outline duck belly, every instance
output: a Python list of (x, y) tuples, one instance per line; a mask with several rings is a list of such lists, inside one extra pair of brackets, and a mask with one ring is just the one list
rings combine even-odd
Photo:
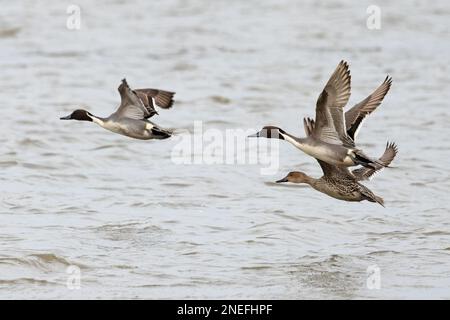
[(312, 145), (306, 144), (302, 145), (300, 149), (309, 155), (317, 159), (321, 160), (330, 164), (342, 166), (353, 166), (354, 164), (350, 157), (348, 156), (347, 152), (347, 148), (341, 146), (328, 144), (319, 144), (321, 143)]
[(325, 185), (327, 186), (322, 186), (321, 190), (320, 191), (328, 195), (329, 196), (339, 200), (349, 201), (353, 201), (358, 202), (362, 200), (361, 193), (356, 191), (352, 191), (340, 190), (337, 188), (332, 187)]
[[(150, 132), (148, 131), (144, 122), (140, 122), (130, 121), (127, 119), (129, 121), (113, 122), (107, 122), (102, 126), (107, 130), (126, 136), (137, 139), (146, 140), (151, 138)], [(134, 119), (129, 119), (132, 120)]]

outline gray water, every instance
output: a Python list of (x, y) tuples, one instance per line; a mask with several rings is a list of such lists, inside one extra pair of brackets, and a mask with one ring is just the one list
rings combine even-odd
[[(450, 6), (448, 1), (376, 1), (381, 9), (381, 30), (369, 30), (366, 25), (368, 1), (327, 1), (326, 5), (310, 1), (95, 1), (76, 1), (81, 9), (81, 30), (70, 30), (66, 28), (67, 3), (29, 1), (1, 2), (0, 21), (1, 112), (0, 193), (0, 298), (64, 299), (85, 298), (274, 298), (293, 299), (450, 298), (450, 230), (449, 207), (450, 102)], [(352, 105), (373, 91), (389, 73), (395, 82), (380, 108), (366, 121), (357, 142), (368, 154), (380, 155), (388, 139), (397, 142), (400, 152), (391, 167), (365, 185), (385, 199), (386, 208), (369, 202), (351, 203), (335, 200), (306, 187), (272, 183), (295, 168), (318, 178), (322, 174), (315, 160), (286, 143), (279, 143), (279, 169), (271, 175), (261, 175), (261, 164), (176, 164), (170, 155), (178, 140), (139, 141), (111, 133), (91, 123), (58, 120), (81, 105), (100, 117), (110, 114), (120, 101), (116, 89), (124, 75), (132, 87), (156, 87), (176, 91), (176, 102), (172, 110), (163, 110), (153, 120), (161, 126), (192, 131), (195, 121), (202, 121), (204, 129), (257, 129), (266, 124), (279, 125), (292, 134), (303, 135), (301, 117), (314, 115), (315, 100), (340, 59), (349, 61), (352, 74)], [(367, 268), (379, 268), (380, 289), (367, 285)], [(79, 268), (79, 289), (67, 285), (72, 267)]]

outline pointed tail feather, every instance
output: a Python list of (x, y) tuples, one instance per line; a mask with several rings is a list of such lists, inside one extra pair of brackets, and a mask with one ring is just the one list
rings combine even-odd
[(170, 131), (154, 126), (151, 130), (153, 136), (157, 139), (166, 139), (170, 137), (172, 135)]
[(376, 169), (380, 167), (387, 167), (387, 165), (377, 160), (372, 159), (364, 154), (363, 152), (359, 150), (354, 150), (352, 158), (355, 163), (363, 166), (367, 168)]
[(380, 197), (375, 195), (372, 193), (368, 194), (364, 194), (364, 199), (370, 202), (371, 202), (377, 203), (384, 207), (384, 202), (383, 198)]
[(375, 201), (381, 205), (381, 206), (385, 207), (383, 198), (379, 197), (380, 196), (375, 196)]

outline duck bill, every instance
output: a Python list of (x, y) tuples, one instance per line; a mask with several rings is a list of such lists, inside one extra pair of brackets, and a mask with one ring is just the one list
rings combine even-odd
[(62, 117), (60, 117), (60, 120), (71, 120), (71, 116), (69, 114), (68, 116)]
[(246, 136), (250, 138), (253, 137), (259, 137), (259, 135), (260, 137), (259, 132), (256, 133), (248, 136)]
[(276, 181), (276, 183), (281, 183), (288, 182), (288, 181), (287, 177), (284, 178)]

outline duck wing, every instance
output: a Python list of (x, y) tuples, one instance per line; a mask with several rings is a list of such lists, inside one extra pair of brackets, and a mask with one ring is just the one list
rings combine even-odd
[(353, 175), (350, 172), (347, 167), (342, 167), (334, 165), (332, 165), (324, 161), (317, 159), (316, 159), (318, 162), (323, 172), (324, 176), (331, 177), (336, 177), (340, 179), (345, 178), (349, 178), (354, 179)]
[[(363, 100), (357, 104), (345, 113), (345, 121), (347, 129), (347, 135), (353, 140), (355, 140), (363, 121), (369, 115), (380, 105), (384, 97), (390, 89), (392, 82), (392, 78), (388, 76), (380, 86), (371, 94)], [(314, 129), (315, 124), (314, 119), (308, 118), (303, 119), (305, 132), (307, 136), (311, 135)]]
[(148, 108), (144, 105), (142, 101), (138, 96), (135, 91), (131, 90), (125, 78), (122, 82), (118, 88), (121, 98), (121, 103), (118, 109), (114, 114), (114, 116), (140, 120), (146, 119), (150, 117), (155, 114), (154, 109)]
[(349, 136), (348, 138), (343, 110), (349, 99), (351, 87), (350, 88), (351, 78), (347, 62), (341, 61), (333, 73), (319, 97), (316, 104), (316, 111), (315, 126), (312, 135), (317, 139), (331, 144), (342, 145), (348, 147), (355, 147), (354, 142)]
[(373, 177), (375, 173), (379, 173), (382, 169), (390, 164), (398, 153), (398, 149), (395, 143), (390, 143), (388, 142), (385, 150), (382, 156), (378, 160), (375, 164), (374, 162), (375, 168), (368, 168), (364, 167), (353, 170), (352, 173), (358, 181), (363, 180), (369, 180)]
[(173, 97), (176, 93), (157, 89), (148, 88), (144, 89), (136, 89), (135, 91), (138, 96), (141, 100), (146, 108), (151, 108), (149, 109), (155, 110), (155, 106), (165, 109), (171, 108), (174, 102)]
[(380, 105), (391, 86), (392, 82), (392, 77), (387, 76), (382, 84), (371, 94), (363, 100), (350, 109), (345, 113), (345, 121), (347, 128), (347, 134), (351, 139), (355, 140), (361, 125), (364, 119), (370, 114)]
[(328, 164), (327, 162), (317, 159), (316, 159), (318, 162), (323, 172), (324, 176), (330, 176), (334, 175), (334, 174), (336, 170), (336, 166), (334, 165)]

